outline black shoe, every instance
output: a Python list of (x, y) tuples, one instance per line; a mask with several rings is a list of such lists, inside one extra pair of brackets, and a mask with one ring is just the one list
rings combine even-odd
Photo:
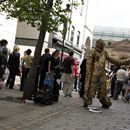
[(102, 108), (109, 109), (109, 107), (105, 105), (102, 105)]
[(84, 108), (88, 108), (88, 105), (87, 104), (83, 104), (83, 106)]
[(72, 97), (72, 95), (70, 94), (67, 96)]
[(14, 88), (9, 86), (9, 89), (13, 89)]
[(6, 82), (5, 87), (7, 87), (8, 89), (9, 84), (7, 83)]

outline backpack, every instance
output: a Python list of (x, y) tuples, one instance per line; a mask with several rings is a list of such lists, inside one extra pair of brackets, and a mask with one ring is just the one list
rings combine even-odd
[(34, 95), (33, 100), (36, 104), (37, 103), (47, 105), (52, 105), (53, 103), (53, 89), (49, 89), (49, 90), (38, 92)]
[(0, 49), (0, 65), (6, 65), (7, 64), (8, 50), (5, 46), (1, 46)]

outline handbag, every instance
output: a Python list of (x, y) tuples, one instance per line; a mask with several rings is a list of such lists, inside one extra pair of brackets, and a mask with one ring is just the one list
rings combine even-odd
[(21, 72), (19, 67), (16, 72), (16, 76), (21, 76)]

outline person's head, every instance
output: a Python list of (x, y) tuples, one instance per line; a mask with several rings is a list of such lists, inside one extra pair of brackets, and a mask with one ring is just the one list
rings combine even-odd
[(72, 50), (69, 52), (69, 56), (72, 56), (73, 58), (74, 52)]
[(102, 39), (100, 39), (96, 41), (96, 45), (95, 49), (99, 52), (103, 52), (102, 51), (104, 48), (105, 43), (104, 42)]
[(4, 39), (3, 38), (0, 42), (0, 46), (6, 46), (8, 43), (8, 41)]
[(49, 54), (50, 53), (50, 49), (48, 48), (45, 49), (45, 54)]
[(27, 49), (26, 52), (27, 55), (30, 55), (32, 51), (30, 50), (32, 49)]
[(13, 52), (18, 52), (20, 49), (16, 44), (13, 49)]
[(52, 54), (52, 56), (57, 57), (59, 56), (60, 52), (59, 50), (55, 50)]
[(124, 66), (119, 67), (124, 70), (126, 70), (126, 67)]

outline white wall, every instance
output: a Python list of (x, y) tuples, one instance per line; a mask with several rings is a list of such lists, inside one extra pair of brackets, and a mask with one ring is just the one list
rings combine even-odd
[(6, 17), (5, 13), (0, 13), (0, 41), (1, 39), (5, 39), (9, 42), (8, 43), (7, 47), (12, 51), (12, 50), (14, 46), (16, 32), (17, 24), (17, 20), (13, 18), (9, 19), (6, 19)]

